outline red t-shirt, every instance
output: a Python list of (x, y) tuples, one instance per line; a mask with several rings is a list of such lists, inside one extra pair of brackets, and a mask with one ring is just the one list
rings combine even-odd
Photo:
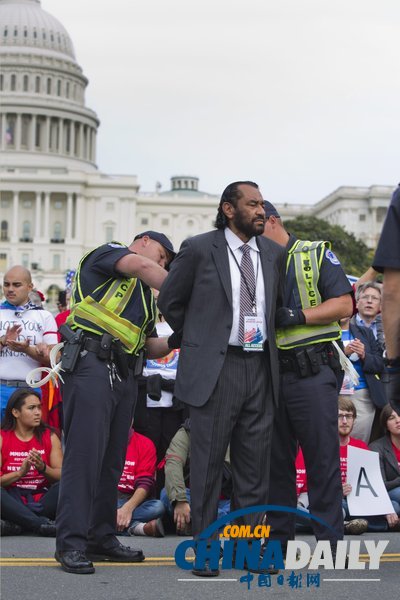
[(392, 447), (396, 458), (398, 462), (399, 470), (400, 468), (400, 449), (398, 449), (392, 442)]
[(132, 494), (135, 489), (135, 480), (140, 477), (155, 478), (156, 462), (156, 449), (154, 444), (149, 438), (134, 431), (128, 443), (124, 468), (118, 486), (119, 491)]
[(340, 464), (342, 484), (346, 483), (347, 479), (347, 457), (348, 453), (347, 449), (349, 445), (352, 446), (367, 450), (369, 449), (366, 443), (359, 439), (350, 437), (349, 443), (346, 445), (340, 445)]
[[(31, 450), (36, 449), (41, 455), (44, 462), (49, 466), (52, 446), (51, 439), (51, 431), (47, 428), (43, 434), (41, 443), (34, 435), (30, 441), (23, 441), (18, 438), (13, 430), (5, 431), (1, 429), (2, 445), (2, 449), (1, 453), (2, 459), (1, 475), (18, 471)], [(38, 492), (48, 487), (48, 483), (44, 474), (40, 474), (32, 464), (29, 470), (22, 478), (8, 486), (21, 488)]]

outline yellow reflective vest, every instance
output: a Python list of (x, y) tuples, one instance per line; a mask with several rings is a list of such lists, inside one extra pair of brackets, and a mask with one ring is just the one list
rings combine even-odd
[(71, 312), (66, 322), (74, 329), (79, 328), (95, 334), (101, 335), (105, 332), (120, 340), (129, 354), (137, 354), (144, 345), (150, 323), (155, 321), (156, 311), (154, 298), (151, 293), (147, 290), (147, 300), (143, 285), (139, 279), (123, 277), (108, 279), (89, 294), (84, 295), (82, 289), (81, 273), (82, 265), (94, 250), (87, 253), (80, 261), (75, 277), (73, 294), (71, 300)]
[[(294, 272), (294, 281), (289, 281), (289, 286), (296, 288), (300, 299), (302, 309), (318, 306), (322, 302), (318, 287), (320, 269), (326, 247), (330, 249), (330, 243), (325, 241), (317, 241), (313, 242), (301, 240), (297, 240), (289, 250), (286, 268), (286, 275), (291, 267)], [(326, 342), (341, 339), (341, 330), (338, 322), (334, 322), (324, 325), (299, 325), (283, 328), (276, 328), (276, 341), (278, 349), (289, 349), (321, 342)]]

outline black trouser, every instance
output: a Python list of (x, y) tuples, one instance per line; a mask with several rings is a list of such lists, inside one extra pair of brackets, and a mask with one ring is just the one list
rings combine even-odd
[[(237, 352), (228, 351), (214, 391), (205, 405), (198, 407), (190, 406), (191, 433), (190, 487), (191, 491), (192, 530), (195, 537), (216, 519), (218, 503), (220, 497), (225, 455), (229, 443), (233, 486), (231, 501), (231, 511), (257, 505), (266, 504), (268, 496), (270, 448), (271, 444), (273, 413), (272, 390), (266, 353), (252, 352), (246, 353), (238, 349)], [(238, 520), (252, 526), (262, 522), (263, 513), (251, 513)]]
[[(321, 365), (319, 373), (308, 377), (300, 378), (295, 372), (288, 372), (281, 375), (281, 386), (280, 405), (275, 415), (271, 456), (270, 487), (269, 504), (293, 507), (297, 506), (295, 461), (298, 441), (302, 449), (306, 468), (310, 513), (328, 523), (331, 529), (313, 521), (313, 528), (317, 539), (326, 539), (334, 542), (343, 538), (342, 491), (339, 456), (337, 379), (333, 370), (328, 366)], [(272, 528), (270, 538), (285, 542), (290, 539), (294, 539), (295, 525), (295, 516), (288, 513), (270, 512), (268, 516), (268, 523)]]
[(127, 379), (121, 381), (115, 380), (111, 389), (107, 363), (98, 359), (95, 353), (90, 352), (80, 358), (74, 372), (70, 374), (64, 374), (63, 398), (65, 449), (57, 514), (57, 551), (66, 551), (75, 549), (85, 551), (87, 546), (109, 548), (118, 544), (115, 534), (116, 529), (117, 487), (124, 465), (129, 429), (131, 424), (137, 392), (137, 386), (131, 370)]
[(1, 488), (1, 515), (2, 519), (18, 524), (25, 530), (32, 531), (38, 531), (40, 525), (47, 523), (49, 519), (54, 519), (56, 514), (59, 489), (59, 483), (54, 483), (37, 503), (37, 512), (33, 511), (18, 498), (14, 496), (11, 489)]

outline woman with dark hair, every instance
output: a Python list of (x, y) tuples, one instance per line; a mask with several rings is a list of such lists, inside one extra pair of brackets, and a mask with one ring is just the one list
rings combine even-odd
[(30, 389), (19, 388), (10, 396), (1, 426), (0, 446), (1, 454), (0, 476), (1, 494), (1, 535), (13, 535), (25, 530), (31, 531), (43, 536), (55, 536), (55, 526), (54, 522), (57, 506), (59, 481), (61, 476), (62, 456), (61, 444), (57, 435), (41, 421), (41, 400), (38, 393)]
[(391, 530), (400, 531), (400, 415), (392, 408), (390, 404), (386, 404), (382, 410), (380, 417), (380, 422), (382, 427), (386, 433), (385, 436), (375, 441), (370, 445), (370, 449), (379, 453), (380, 461), (380, 466), (383, 479), (394, 508), (394, 513), (386, 516), (389, 526)]

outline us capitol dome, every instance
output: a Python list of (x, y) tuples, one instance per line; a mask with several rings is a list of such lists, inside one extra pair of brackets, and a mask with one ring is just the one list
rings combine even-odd
[(1, 107), (1, 150), (7, 152), (2, 158), (2, 164), (43, 164), (44, 154), (49, 165), (79, 163), (80, 167), (89, 170), (95, 168), (96, 146), (96, 134), (99, 123), (95, 112), (85, 106), (85, 89), (88, 82), (76, 60), (72, 42), (65, 28), (57, 19), (42, 9), (40, 0), (0, 0), (0, 58), (2, 69), (0, 77)]

